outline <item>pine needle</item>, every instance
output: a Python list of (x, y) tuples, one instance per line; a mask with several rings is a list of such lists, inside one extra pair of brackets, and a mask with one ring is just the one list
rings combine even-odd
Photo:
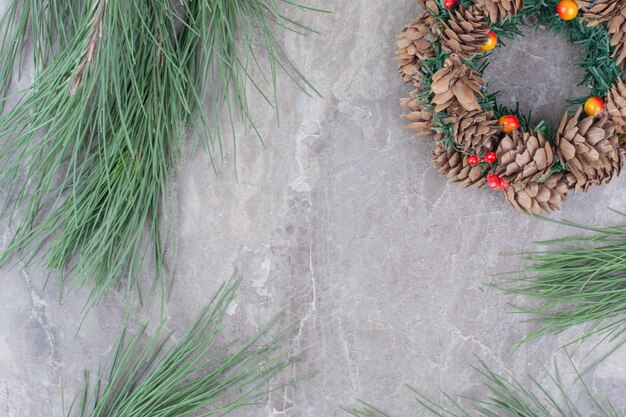
[[(448, 394), (443, 394), (450, 402), (451, 406), (442, 405), (430, 399), (415, 389), (410, 388), (416, 396), (418, 404), (431, 415), (439, 417), (469, 417), (473, 416), (490, 417), (578, 417), (585, 416), (576, 405), (578, 398), (573, 397), (564, 385), (557, 367), (554, 374), (549, 374), (550, 387), (542, 385), (532, 377), (530, 387), (526, 387), (511, 375), (502, 376), (490, 369), (481, 359), (480, 365), (473, 368), (484, 381), (484, 387), (488, 393), (483, 397), (475, 397), (463, 396), (457, 399)], [(598, 399), (583, 381), (570, 359), (570, 364), (576, 373), (577, 379), (583, 386), (587, 399), (593, 407), (594, 415), (601, 417), (626, 417), (626, 409), (619, 409), (615, 407), (608, 401)], [(373, 406), (363, 403), (364, 407), (360, 409), (345, 410), (355, 417), (390, 417), (386, 414)]]
[(341, 408), (349, 414), (355, 417), (390, 417), (390, 416), (372, 405), (362, 401), (358, 401), (360, 408)]
[(528, 263), (523, 269), (511, 275), (522, 275), (493, 286), (509, 295), (524, 296), (528, 303), (513, 306), (516, 311), (531, 315), (537, 327), (522, 340), (519, 344), (550, 334), (557, 334), (579, 325), (587, 325), (584, 336), (570, 343), (579, 343), (588, 339), (592, 336), (598, 336), (605, 340), (617, 341), (619, 346), (625, 343), (626, 321), (626, 225), (602, 228), (584, 226), (565, 221), (555, 222), (562, 225), (575, 228), (587, 232), (588, 236), (578, 236), (538, 242), (541, 246), (556, 247), (551, 249), (528, 253), (522, 256)]
[(292, 365), (294, 361), (282, 347), (289, 330), (270, 336), (271, 323), (250, 339), (244, 342), (223, 343), (221, 334), (226, 314), (241, 281), (241, 277), (233, 277), (223, 286), (183, 336), (169, 348), (166, 343), (168, 338), (162, 336), (164, 324), (160, 325), (155, 334), (144, 343), (145, 326), (131, 337), (124, 331), (112, 356), (108, 373), (99, 370), (93, 389), (89, 383), (89, 373), (85, 374), (84, 390), (74, 410), (70, 409), (66, 416), (87, 417), (177, 417), (222, 415), (238, 408), (258, 404), (270, 391), (267, 387), (268, 381)]
[[(301, 33), (311, 32), (282, 14), (281, 8), (315, 10), (284, 0), (193, 0), (176, 4), (168, 0), (105, 0), (50, 2), (50, 8), (37, 8), (37, 1), (26, 1), (22, 10), (14, 0), (4, 17), (0, 87), (6, 89), (27, 37), (27, 28), (38, 35), (34, 53), (38, 70), (33, 84), (9, 113), (0, 118), (0, 183), (9, 194), (1, 214), (10, 221), (16, 220), (16, 233), (1, 256), (0, 263), (21, 260), (28, 265), (41, 265), (60, 277), (59, 287), (88, 286), (93, 290), (85, 309), (93, 307), (108, 290), (124, 289), (128, 298), (140, 296), (138, 275), (149, 259), (153, 264), (155, 278), (149, 296), (159, 290), (162, 299), (167, 298), (169, 280), (164, 280), (168, 257), (163, 243), (174, 239), (171, 217), (163, 221), (162, 213), (174, 214), (165, 203), (171, 195), (171, 178), (178, 162), (184, 136), (191, 130), (216, 164), (224, 154), (222, 122), (227, 120), (234, 135), (235, 123), (254, 124), (248, 105), (249, 85), (276, 108), (278, 71), (287, 72), (295, 83), (308, 91), (314, 91), (286, 55), (273, 33), (277, 26)], [(211, 105), (213, 115), (201, 113), (207, 98)]]
[[(84, 2), (76, 0), (50, 0), (44, 3), (36, 0), (11, 0), (0, 19), (0, 63), (0, 97), (4, 98), (14, 78), (14, 71), (20, 77), (25, 64), (31, 64), (36, 76), (49, 64), (55, 53), (67, 46), (68, 39), (74, 33), (78, 20), (84, 15)], [(31, 62), (24, 62), (24, 53), (27, 48), (32, 50)], [(4, 107), (5, 99), (0, 102), (0, 110)]]

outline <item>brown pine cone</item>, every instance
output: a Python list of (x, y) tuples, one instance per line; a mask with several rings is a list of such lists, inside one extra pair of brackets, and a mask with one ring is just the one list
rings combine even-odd
[(455, 11), (451, 11), (449, 20), (446, 22), (442, 22), (437, 26), (435, 31), (442, 41), (442, 48), (445, 53), (454, 53), (465, 59), (470, 59), (472, 55), (482, 53), (481, 47), (489, 40), (489, 28), (485, 14), (479, 9), (473, 6), (466, 9), (460, 5)]
[(497, 122), (493, 117), (493, 112), (489, 112), (481, 110), (475, 110), (469, 112), (465, 111), (445, 119), (444, 122), (453, 124), (453, 141), (460, 147), (466, 150), (472, 148), (477, 149), (482, 147), (487, 150), (492, 150), (497, 142), (500, 129)]
[(448, 177), (449, 181), (463, 188), (471, 187), (476, 188), (482, 188), (487, 182), (487, 178), (488, 172), (477, 165), (473, 166), (468, 163), (469, 156), (452, 148), (446, 148), (443, 141), (437, 141), (433, 153), (434, 166), (438, 169), (440, 175)]
[(518, 184), (513, 184), (508, 188), (503, 190), (503, 194), (506, 201), (513, 207), (522, 212), (530, 213), (534, 215), (539, 215), (543, 212), (549, 214), (553, 211), (561, 209), (561, 203), (567, 199), (568, 191), (570, 188), (565, 174), (561, 173), (557, 173), (550, 176), (545, 182), (532, 182), (526, 185)]
[(622, 6), (621, 1), (611, 0), (577, 0), (576, 2), (579, 7), (579, 13), (583, 21), (587, 22), (589, 26), (596, 26), (604, 22), (608, 22), (618, 14), (619, 14)]
[(437, 4), (434, 0), (416, 0), (418, 4), (419, 5), (425, 10), (430, 12), (432, 14), (438, 16), (439, 14), (439, 8)]
[(585, 191), (592, 185), (598, 185), (609, 182), (614, 175), (619, 175), (622, 165), (622, 158), (619, 146), (619, 139), (615, 131), (615, 126), (607, 120), (607, 115), (595, 120), (592, 115), (579, 121), (579, 117), (582, 111), (582, 105), (571, 118), (565, 113), (558, 130), (555, 142), (558, 150), (558, 154), (562, 164), (567, 164), (568, 168), (576, 177), (577, 183), (576, 188)]
[(406, 126), (415, 133), (415, 136), (420, 137), (433, 136), (436, 132), (432, 131), (435, 125), (432, 121), (432, 112), (425, 110), (423, 101), (416, 97), (419, 91), (417, 89), (410, 93), (410, 98), (405, 98), (401, 99), (401, 105), (410, 110), (410, 112), (401, 116), (402, 119), (407, 121), (410, 123)]
[(622, 134), (626, 133), (626, 86), (620, 78), (617, 83), (612, 86), (608, 94), (606, 107), (608, 115), (611, 121), (615, 126), (617, 131)]
[(610, 44), (615, 48), (613, 55), (617, 63), (621, 65), (623, 70), (626, 70), (626, 3), (622, 0), (577, 0), (580, 7), (580, 13), (583, 20), (587, 22), (589, 26), (595, 26), (605, 22), (607, 23), (608, 32), (611, 36)]
[(477, 99), (477, 95), (482, 97), (481, 91), (481, 86), (484, 82), (476, 73), (476, 72), (461, 62), (459, 56), (452, 54), (446, 61), (443, 67), (433, 74), (431, 90), (434, 95), (432, 102), (435, 106), (435, 111), (440, 112), (445, 110), (452, 105), (456, 103), (460, 104), (466, 111), (478, 110), (481, 108)]
[(395, 52), (395, 56), (400, 62), (398, 72), (405, 83), (420, 82), (416, 78), (422, 61), (427, 58), (435, 56), (435, 52), (432, 43), (432, 36), (431, 28), (434, 23), (434, 18), (428, 11), (424, 11), (411, 23), (404, 28), (397, 39), (397, 48)]
[(518, 13), (524, 7), (524, 0), (476, 0), (475, 3), (478, 7), (482, 8), (488, 16), (492, 23), (498, 23), (503, 22), (506, 17), (510, 19)]
[(615, 58), (617, 64), (621, 64), (622, 70), (626, 72), (626, 4), (621, 7), (620, 12), (608, 22), (608, 31), (611, 35), (610, 45), (616, 47), (611, 57)]
[(517, 131), (507, 135), (501, 140), (496, 153), (499, 163), (495, 173), (501, 176), (509, 183), (522, 185), (532, 182), (539, 181), (548, 175), (554, 162), (555, 153), (551, 145), (543, 136), (540, 132), (534, 133), (532, 131), (521, 134)]
[(572, 172), (568, 171), (562, 171), (558, 173), (563, 176), (563, 181), (568, 185), (569, 189), (574, 191), (574, 193), (578, 193), (577, 192), (582, 190), (582, 189), (578, 184), (577, 178), (576, 177)]

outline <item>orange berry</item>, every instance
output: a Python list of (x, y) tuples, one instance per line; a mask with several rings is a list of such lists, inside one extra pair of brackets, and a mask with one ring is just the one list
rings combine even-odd
[(489, 51), (493, 49), (494, 49), (497, 44), (497, 36), (494, 32), (490, 30), (489, 33), (489, 38), (486, 43), (482, 46), (481, 45), (481, 50), (485, 51)]
[(585, 102), (584, 107), (585, 113), (589, 116), (596, 116), (604, 110), (605, 106), (605, 101), (598, 97), (591, 97)]
[(572, 0), (561, 0), (557, 6), (557, 11), (558, 15), (564, 20), (568, 21), (574, 19), (578, 14), (579, 9), (577, 4)]
[(500, 118), (498, 123), (502, 128), (505, 133), (510, 133), (514, 131), (519, 128), (520, 124), (519, 120), (516, 116), (512, 115), (505, 115)]

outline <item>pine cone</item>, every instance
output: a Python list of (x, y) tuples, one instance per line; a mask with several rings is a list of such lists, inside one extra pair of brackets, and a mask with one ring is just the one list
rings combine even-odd
[(608, 94), (606, 107), (609, 118), (615, 126), (617, 131), (622, 134), (626, 133), (626, 86), (621, 79), (617, 83), (612, 86)]
[(481, 147), (488, 150), (493, 149), (498, 138), (498, 134), (500, 130), (496, 120), (493, 117), (493, 112), (489, 112), (481, 110), (469, 111), (471, 112), (464, 111), (457, 115), (444, 119), (444, 122), (453, 124), (453, 139), (456, 144), (466, 150), (472, 148), (477, 149)]
[(447, 53), (455, 53), (465, 59), (470, 59), (472, 55), (482, 53), (481, 47), (489, 40), (489, 30), (486, 17), (481, 10), (473, 6), (466, 9), (460, 5), (456, 11), (450, 13), (450, 17), (447, 22), (443, 22), (436, 28), (436, 32), (441, 38), (443, 51)]
[(616, 59), (617, 64), (621, 64), (623, 70), (626, 70), (626, 3), (622, 0), (577, 0), (580, 7), (580, 12), (583, 20), (587, 22), (589, 26), (595, 26), (607, 21), (608, 32), (611, 36), (610, 45), (616, 47), (612, 56)]
[(432, 45), (432, 38), (431, 27), (434, 23), (434, 18), (428, 11), (424, 11), (411, 23), (404, 28), (398, 37), (397, 42), (397, 48), (395, 52), (395, 56), (400, 62), (398, 71), (404, 82), (410, 83), (416, 81), (415, 77), (421, 65), (421, 61), (427, 58), (435, 56), (435, 52)]
[(576, 177), (577, 182), (576, 188), (585, 191), (592, 185), (598, 185), (609, 182), (614, 174), (619, 175), (622, 164), (622, 158), (619, 147), (619, 139), (615, 131), (613, 124), (608, 121), (607, 116), (597, 119), (592, 116), (587, 117), (580, 121), (578, 120), (582, 110), (582, 105), (570, 119), (566, 112), (557, 131), (556, 144), (561, 164), (567, 164), (569, 169)]
[(401, 99), (401, 105), (410, 110), (410, 112), (401, 116), (402, 119), (409, 121), (408, 128), (413, 131), (417, 137), (433, 136), (436, 132), (432, 131), (435, 125), (432, 121), (432, 112), (428, 111), (424, 108), (424, 104), (417, 96), (419, 90), (415, 89), (410, 95), (410, 98), (405, 98)]
[(553, 175), (543, 182), (533, 182), (526, 185), (518, 184), (513, 184), (508, 188), (503, 190), (503, 194), (506, 201), (513, 207), (522, 212), (526, 212), (535, 215), (540, 215), (542, 211), (548, 214), (556, 210), (560, 210), (562, 202), (566, 200), (570, 186), (564, 173), (558, 173)]
[(579, 13), (583, 21), (587, 22), (589, 26), (596, 26), (604, 22), (608, 22), (619, 13), (622, 6), (620, 1), (612, 0), (576, 0), (579, 7)]
[(424, 10), (428, 11), (432, 14), (438, 16), (439, 14), (439, 8), (437, 4), (434, 0), (417, 0), (418, 5), (420, 5)]
[(506, 135), (501, 141), (496, 152), (499, 163), (496, 173), (501, 176), (509, 183), (522, 185), (532, 182), (539, 181), (548, 175), (554, 162), (554, 156), (555, 152), (549, 142), (545, 139), (541, 133), (525, 132), (521, 135), (516, 131), (511, 135)]
[(608, 22), (608, 32), (612, 35), (611, 38), (610, 44), (615, 47), (614, 53), (612, 55), (618, 65), (621, 65), (623, 71), (626, 71), (626, 4), (621, 9), (620, 13), (618, 14)]
[(439, 174), (448, 177), (449, 181), (463, 188), (469, 187), (480, 188), (484, 186), (487, 182), (487, 178), (488, 172), (483, 170), (479, 165), (473, 166), (468, 163), (469, 155), (464, 154), (452, 148), (446, 148), (443, 141), (438, 141), (433, 151), (434, 166), (439, 169)]
[(461, 62), (461, 59), (456, 55), (451, 55), (446, 61), (443, 67), (432, 76), (432, 82), (431, 91), (435, 95), (432, 101), (435, 106), (435, 112), (444, 111), (453, 104), (458, 103), (467, 111), (478, 110), (481, 108), (476, 96), (482, 96), (480, 90), (481, 86), (484, 82), (473, 70)]
[(524, 7), (524, 0), (476, 0), (475, 2), (477, 6), (483, 9), (492, 23), (499, 23), (504, 21), (507, 16), (510, 19), (518, 13)]

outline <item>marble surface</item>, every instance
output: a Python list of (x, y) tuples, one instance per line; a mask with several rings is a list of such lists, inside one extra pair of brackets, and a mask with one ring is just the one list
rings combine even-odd
[[(483, 392), (478, 377), (468, 369), (478, 356), (499, 371), (508, 370), (527, 383), (529, 374), (547, 382), (542, 367), (558, 361), (566, 381), (574, 374), (557, 347), (581, 333), (582, 329), (532, 342), (513, 352), (513, 345), (533, 327), (508, 312), (507, 298), (484, 285), (498, 281), (497, 273), (520, 267), (519, 260), (499, 254), (529, 250), (533, 241), (560, 236), (565, 230), (514, 212), (492, 191), (461, 190), (449, 184), (431, 168), (429, 140), (413, 138), (399, 119), (399, 99), (410, 91), (396, 78), (393, 51), (395, 35), (417, 10), (413, 1), (350, 0), (314, 0), (312, 4), (333, 10), (333, 15), (298, 14), (299, 19), (321, 31), (322, 35), (303, 38), (291, 33), (277, 32), (286, 49), (324, 97), (309, 98), (282, 77), (280, 100), (282, 115), (279, 127), (270, 109), (254, 98), (252, 106), (265, 141), (265, 149), (249, 131), (239, 132), (238, 181), (234, 178), (232, 152), (227, 155), (219, 177), (212, 173), (203, 154), (184, 160), (175, 182), (178, 236), (172, 295), (165, 309), (171, 330), (185, 327), (233, 268), (239, 268), (245, 277), (226, 331), (229, 336), (249, 336), (279, 311), (287, 311), (283, 322), (298, 326), (290, 342), (303, 358), (290, 372), (295, 378), (317, 370), (318, 374), (292, 388), (271, 394), (264, 407), (234, 412), (232, 416), (331, 417), (345, 415), (338, 407), (351, 405), (358, 398), (373, 402), (397, 417), (422, 415), (405, 383), (420, 389), (437, 400), (443, 398), (439, 391), (466, 394)], [(79, 290), (59, 301), (53, 285), (42, 290), (46, 271), (19, 266), (0, 270), (4, 285), (0, 295), (0, 415), (8, 417), (61, 417), (61, 391), (70, 400), (82, 384), (82, 369), (95, 369), (104, 362), (125, 320), (121, 295), (113, 294), (88, 316), (79, 334), (75, 333), (86, 293)], [(565, 98), (585, 91), (576, 86), (582, 74), (575, 66), (576, 47), (539, 29), (495, 52), (487, 75), (493, 89), (506, 91), (501, 97), (519, 101), (523, 109), (535, 109), (536, 116), (556, 121), (565, 109)], [(557, 217), (607, 226), (622, 220), (606, 207), (626, 211), (625, 177), (570, 199)], [(624, 407), (626, 384), (626, 348), (586, 375), (590, 388)], [(159, 319), (157, 305), (136, 314), (136, 321)], [(591, 406), (575, 385), (575, 399), (584, 411)], [(583, 368), (587, 362), (579, 352), (574, 361)], [(9, 228), (0, 224), (6, 240)]]

